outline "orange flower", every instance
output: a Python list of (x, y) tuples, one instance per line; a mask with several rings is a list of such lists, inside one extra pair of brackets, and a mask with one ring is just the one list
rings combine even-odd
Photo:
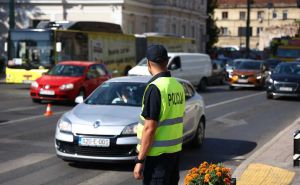
[(204, 178), (204, 182), (209, 182), (210, 180), (210, 174), (206, 174)]
[(221, 172), (217, 172), (216, 174), (219, 178), (220, 176), (221, 178), (222, 174)]
[(220, 167), (216, 167), (215, 169), (217, 172), (221, 172), (221, 168)]

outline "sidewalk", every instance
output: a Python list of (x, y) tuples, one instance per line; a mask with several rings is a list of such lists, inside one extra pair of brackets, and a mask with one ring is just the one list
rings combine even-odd
[(280, 132), (277, 136), (263, 146), (240, 165), (233, 173), (233, 177), (237, 178), (237, 185), (289, 185), (287, 184), (296, 185), (300, 185), (300, 168), (296, 167), (293, 167), (293, 133), (298, 129), (300, 129), (300, 118), (299, 118), (284, 130)]

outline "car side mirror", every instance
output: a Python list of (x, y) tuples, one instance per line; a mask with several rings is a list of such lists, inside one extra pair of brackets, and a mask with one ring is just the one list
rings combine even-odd
[(83, 96), (78, 96), (77, 98), (76, 96), (75, 103), (79, 104), (84, 102), (84, 100)]
[(173, 63), (174, 64), (171, 64), (169, 68), (170, 70), (174, 70), (178, 69), (178, 66), (177, 65)]

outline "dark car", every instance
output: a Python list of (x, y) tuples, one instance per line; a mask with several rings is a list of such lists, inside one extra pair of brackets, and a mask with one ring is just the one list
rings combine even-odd
[(267, 59), (265, 62), (265, 63), (267, 67), (268, 71), (273, 71), (278, 64), (282, 62), (281, 60), (275, 59)]
[(281, 63), (276, 67), (272, 73), (268, 78), (266, 81), (267, 90), (266, 91), (267, 98), (270, 99), (281, 96), (298, 97), (300, 97), (300, 62), (291, 62), (287, 63)]

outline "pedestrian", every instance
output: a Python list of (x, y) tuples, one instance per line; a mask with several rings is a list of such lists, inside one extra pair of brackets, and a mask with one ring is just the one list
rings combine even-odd
[(177, 185), (179, 181), (179, 158), (182, 147), (183, 127), (183, 118), (185, 106), (185, 95), (182, 85), (174, 78), (172, 78), (170, 73), (167, 69), (168, 59), (168, 54), (166, 49), (161, 45), (153, 45), (148, 48), (146, 53), (148, 70), (153, 77), (148, 83), (144, 93), (141, 118), (137, 128), (137, 136), (139, 143), (137, 146), (138, 155), (135, 161), (136, 163), (133, 174), (136, 179), (143, 179), (143, 184), (148, 185), (152, 184), (159, 185)]

